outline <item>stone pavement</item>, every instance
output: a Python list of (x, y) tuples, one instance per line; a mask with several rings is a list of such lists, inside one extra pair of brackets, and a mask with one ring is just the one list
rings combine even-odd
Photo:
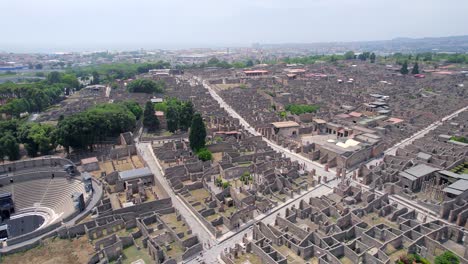
[(177, 196), (169, 185), (167, 181), (163, 175), (163, 171), (154, 154), (150, 143), (138, 143), (137, 146), (139, 152), (144, 159), (155, 176), (155, 182), (156, 186), (167, 193), (167, 197), (170, 197), (174, 206), (184, 218), (191, 228), (193, 233), (197, 235), (199, 240), (203, 243), (209, 243), (213, 245), (217, 242), (214, 237), (190, 210), (186, 206)]

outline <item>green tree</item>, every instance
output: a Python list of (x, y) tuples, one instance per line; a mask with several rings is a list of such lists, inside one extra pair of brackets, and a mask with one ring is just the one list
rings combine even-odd
[(92, 74), (92, 80), (91, 84), (94, 85), (99, 84), (100, 82), (100, 75), (98, 71), (93, 71)]
[(161, 61), (161, 60), (155, 63), (149, 63), (143, 64), (137, 67), (137, 72), (141, 74), (142, 73), (147, 73), (149, 70), (154, 69), (161, 69), (170, 68), (170, 64), (167, 62)]
[(179, 128), (184, 131), (187, 131), (191, 125), (194, 113), (193, 103), (190, 101), (187, 102), (182, 104), (180, 111), (179, 118)]
[(54, 71), (50, 72), (47, 76), (47, 78), (46, 78), (48, 83), (51, 84), (60, 83), (61, 81), (61, 75), (60, 73), (56, 71)]
[(2, 133), (11, 133), (12, 135), (16, 135), (18, 129), (19, 123), (18, 119), (13, 119), (9, 120), (0, 120), (0, 130)]
[(426, 53), (424, 53), (423, 56), (423, 61), (432, 61), (433, 57), (432, 59), (432, 53), (428, 52)]
[(169, 131), (173, 133), (178, 130), (179, 126), (179, 112), (177, 108), (177, 106), (170, 104), (167, 109), (166, 116), (167, 127)]
[(153, 105), (151, 101), (148, 101), (145, 106), (144, 112), (143, 115), (143, 125), (150, 131), (155, 131), (160, 128), (160, 123), (158, 119), (155, 115), (155, 113)]
[(199, 150), (205, 147), (206, 143), (205, 141), (206, 139), (206, 130), (205, 125), (201, 116), (199, 113), (196, 113), (193, 118), (192, 124), (190, 130), (189, 136), (190, 146), (193, 150), (197, 152)]
[(198, 158), (203, 161), (207, 161), (212, 160), (212, 154), (208, 149), (204, 148), (202, 149), (200, 149), (197, 153)]
[(246, 61), (245, 65), (246, 67), (250, 67), (254, 66), (254, 64), (252, 60), (250, 59)]
[(123, 105), (127, 107), (128, 111), (129, 110), (135, 115), (136, 119), (140, 119), (143, 113), (143, 109), (141, 107), (136, 101), (130, 100), (128, 101), (126, 101), (122, 102)]
[(417, 62), (416, 62), (413, 67), (411, 73), (412, 74), (419, 74), (419, 66)]
[(405, 75), (409, 73), (407, 61), (405, 61), (402, 66), (400, 70), (400, 73)]
[(220, 176), (216, 178), (215, 181), (215, 185), (219, 187), (221, 187), (223, 182), (221, 176)]
[(19, 149), (19, 145), (15, 137), (10, 133), (5, 133), (4, 135), (0, 137), (0, 158), (3, 160), (5, 156), (7, 156), (9, 160), (18, 160), (20, 157)]
[(375, 63), (376, 57), (375, 53), (371, 53), (370, 56), (370, 61), (371, 63)]
[(231, 186), (231, 184), (227, 181), (226, 181), (222, 183), (222, 188), (225, 189)]
[(437, 256), (434, 261), (435, 264), (456, 264), (460, 263), (460, 261), (458, 257), (453, 253), (450, 251), (446, 251), (441, 255)]
[(251, 176), (249, 171), (246, 171), (241, 175), (240, 180), (245, 184), (249, 184), (249, 182), (253, 180), (253, 177)]
[(78, 80), (74, 74), (63, 74), (65, 75), (61, 76), (61, 83), (63, 83), (70, 87), (67, 88), (73, 88), (78, 89), (80, 85), (79, 81)]
[(364, 52), (360, 54), (359, 53), (358, 59), (362, 60), (363, 61), (367, 60), (370, 56), (370, 53), (368, 52)]
[(56, 147), (55, 132), (55, 127), (46, 124), (34, 123), (27, 123), (20, 127), (18, 134), (18, 138), (24, 145), (27, 151), (29, 156), (33, 157), (37, 156), (38, 152), (39, 152), (43, 155), (49, 154)]
[(207, 63), (209, 67), (210, 66), (215, 66), (220, 62), (219, 59), (215, 58), (217, 57), (213, 57), (209, 59)]
[(116, 137), (121, 133), (133, 130), (136, 123), (136, 117), (123, 103), (109, 103), (107, 104), (101, 104), (82, 112), (66, 117), (57, 124), (56, 134), (57, 142), (63, 146), (69, 151), (70, 148), (87, 149), (93, 150), (93, 145), (110, 137)]
[(165, 82), (163, 81), (158, 81), (156, 82), (152, 80), (144, 79), (138, 79), (129, 83), (127, 86), (129, 92), (142, 93), (163, 93), (165, 89)]
[(344, 55), (344, 57), (346, 60), (350, 60), (355, 59), (355, 53), (352, 51), (347, 51)]

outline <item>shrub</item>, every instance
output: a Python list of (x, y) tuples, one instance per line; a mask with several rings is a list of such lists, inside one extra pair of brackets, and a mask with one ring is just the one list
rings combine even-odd
[(444, 253), (436, 257), (434, 263), (437, 264), (456, 264), (460, 263), (460, 261), (459, 259), (455, 254), (450, 251), (445, 251)]
[(197, 154), (198, 158), (203, 161), (213, 160), (212, 159), (212, 154), (208, 149), (204, 148), (200, 150), (199, 150)]
[(227, 182), (223, 182), (222, 184), (222, 188), (225, 189), (231, 186), (231, 184), (230, 183), (226, 181)]

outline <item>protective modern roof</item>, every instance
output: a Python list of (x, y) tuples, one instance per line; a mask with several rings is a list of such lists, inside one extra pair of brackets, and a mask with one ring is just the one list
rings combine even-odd
[(461, 194), (466, 191), (468, 190), (468, 180), (465, 180), (461, 179), (455, 182), (443, 189), (443, 191), (449, 193), (457, 195)]
[(82, 159), (81, 162), (83, 165), (93, 163), (97, 163), (98, 161), (97, 157), (89, 157), (91, 158)]
[(427, 164), (419, 164), (415, 166), (404, 171), (416, 177), (417, 178), (425, 176), (434, 172), (440, 170), (440, 169), (426, 165)]
[(122, 180), (126, 180), (135, 179), (147, 176), (152, 176), (153, 174), (149, 168), (147, 167), (143, 167), (145, 168), (142, 168), (130, 170), (119, 172), (119, 178)]
[(295, 127), (299, 127), (299, 124), (297, 122), (291, 121), (286, 121), (282, 122), (275, 122), (271, 124), (276, 128), (282, 128)]

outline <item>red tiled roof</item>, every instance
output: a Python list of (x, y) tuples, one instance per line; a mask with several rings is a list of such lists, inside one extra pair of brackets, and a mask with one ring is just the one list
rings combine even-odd
[(97, 157), (89, 157), (91, 158), (82, 159), (81, 162), (84, 166), (84, 164), (88, 164), (98, 162), (98, 161)]
[(364, 114), (357, 112), (352, 112), (348, 114), (351, 116), (354, 117), (360, 117)]
[(246, 71), (242, 71), (247, 74), (250, 73), (268, 73), (268, 71), (266, 70), (244, 70)]
[(386, 121), (391, 122), (394, 124), (400, 123), (404, 121), (405, 120), (397, 118), (391, 117), (393, 118), (390, 118)]

